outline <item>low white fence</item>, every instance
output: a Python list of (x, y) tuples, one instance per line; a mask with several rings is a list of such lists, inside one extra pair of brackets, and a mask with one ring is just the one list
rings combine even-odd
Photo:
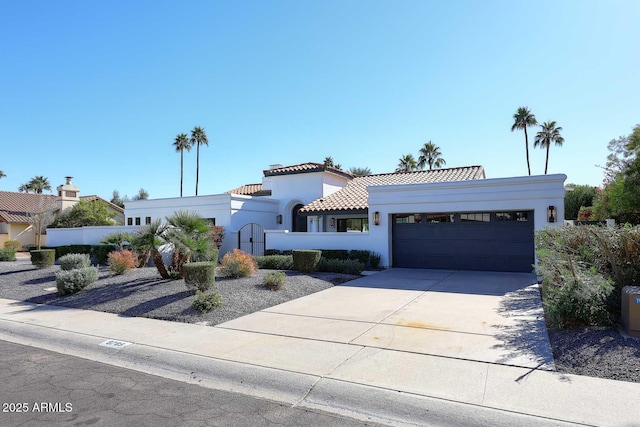
[(124, 232), (133, 233), (141, 226), (92, 226), (88, 227), (64, 228), (47, 228), (47, 246), (59, 246), (76, 244), (95, 245), (100, 244), (101, 240), (106, 236), (118, 232)]
[(291, 232), (279, 230), (265, 230), (266, 244), (266, 249), (290, 250), (301, 249), (322, 249), (371, 250), (379, 252), (372, 244), (372, 240), (368, 233), (330, 232)]

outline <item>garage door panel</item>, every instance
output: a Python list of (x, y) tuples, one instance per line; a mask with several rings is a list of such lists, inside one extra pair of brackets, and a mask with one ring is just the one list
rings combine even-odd
[(393, 265), (398, 267), (472, 270), (531, 272), (534, 259), (534, 247), (533, 236), (534, 230), (533, 213), (529, 212), (530, 221), (497, 221), (495, 215), (491, 215), (491, 222), (470, 222), (395, 224), (392, 231)]

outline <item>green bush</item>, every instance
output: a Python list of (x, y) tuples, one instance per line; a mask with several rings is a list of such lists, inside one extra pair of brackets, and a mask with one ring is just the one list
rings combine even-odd
[(293, 257), (290, 255), (267, 255), (263, 256), (255, 256), (253, 257), (257, 264), (259, 269), (291, 270), (293, 269)]
[(234, 249), (233, 252), (230, 252), (224, 255), (221, 265), (221, 270), (224, 275), (233, 278), (246, 277), (255, 275), (258, 267), (256, 262), (252, 257), (252, 256), (238, 249)]
[(369, 262), (371, 268), (376, 269), (379, 267), (381, 260), (381, 254), (373, 252), (372, 252), (370, 256)]
[(56, 272), (56, 283), (59, 295), (66, 295), (78, 292), (90, 284), (98, 280), (98, 269), (94, 267), (86, 267), (84, 268), (76, 269), (67, 271), (63, 270)]
[(186, 285), (189, 289), (196, 289), (204, 292), (215, 282), (215, 272), (216, 262), (195, 262), (193, 263), (188, 263), (183, 265), (184, 280)]
[(19, 251), (22, 247), (22, 243), (16, 240), (7, 240), (6, 242), (5, 240), (4, 247), (6, 249), (12, 249), (15, 251)]
[(266, 274), (263, 280), (264, 285), (268, 288), (272, 290), (276, 290), (280, 289), (285, 286), (286, 280), (286, 274), (283, 272), (277, 271), (279, 272), (270, 272)]
[(42, 249), (50, 249), (55, 251), (55, 258), (56, 260), (63, 256), (71, 253), (78, 254), (87, 254), (91, 255), (92, 249), (92, 245), (64, 245), (60, 246), (43, 246)]
[(285, 250), (271, 249), (266, 249), (264, 252), (265, 257), (266, 256), (275, 255), (292, 255), (292, 250)]
[(317, 265), (317, 270), (323, 272), (331, 272), (348, 274), (359, 275), (365, 268), (365, 264), (359, 261), (355, 260), (350, 260), (328, 259), (321, 258)]
[(192, 304), (193, 308), (203, 314), (206, 313), (215, 307), (222, 305), (221, 296), (217, 293), (211, 294), (207, 294), (198, 290), (197, 289), (196, 295)]
[(68, 254), (58, 259), (61, 269), (66, 271), (76, 269), (85, 268), (90, 266), (90, 259), (88, 254)]
[(293, 254), (293, 269), (298, 271), (305, 272), (310, 272), (315, 271), (318, 263), (321, 257), (321, 251), (317, 250), (294, 250), (292, 256)]
[(31, 251), (31, 261), (33, 265), (41, 269), (43, 268), (47, 268), (53, 265), (55, 261), (55, 251), (51, 249), (44, 249), (40, 250), (35, 250)]
[(99, 245), (93, 245), (91, 248), (91, 254), (95, 260), (98, 265), (104, 265), (108, 264), (108, 254), (116, 249), (116, 244), (101, 244)]
[(542, 277), (545, 312), (550, 322), (557, 326), (566, 326), (580, 324), (608, 324), (620, 314), (620, 298), (622, 287), (629, 285), (640, 286), (640, 227), (613, 228), (594, 226), (576, 226), (574, 227), (548, 228), (536, 232), (536, 241), (538, 264), (537, 271)]
[(321, 252), (321, 257), (323, 258), (330, 259), (334, 259), (345, 260), (349, 259), (349, 255), (350, 251), (346, 250), (336, 249), (322, 249)]
[(15, 261), (16, 259), (16, 251), (13, 249), (0, 249), (0, 261)]
[(360, 262), (366, 266), (370, 264), (371, 251), (367, 250), (350, 250), (348, 259), (356, 260)]

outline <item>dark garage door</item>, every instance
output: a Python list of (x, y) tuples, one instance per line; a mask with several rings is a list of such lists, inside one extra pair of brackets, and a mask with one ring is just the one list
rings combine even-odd
[(464, 270), (531, 272), (534, 261), (534, 234), (533, 211), (505, 211), (501, 212), (438, 213), (392, 214), (393, 226), (392, 230), (393, 266), (403, 268), (420, 268)]

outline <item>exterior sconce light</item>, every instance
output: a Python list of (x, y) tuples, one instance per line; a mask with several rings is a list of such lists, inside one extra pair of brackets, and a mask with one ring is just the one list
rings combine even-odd
[(379, 211), (375, 211), (373, 217), (373, 222), (376, 226), (380, 225), (380, 215)]
[(335, 218), (331, 218), (330, 222), (330, 226), (331, 228), (335, 228)]
[(277, 215), (277, 224), (282, 224), (282, 215), (278, 214), (280, 215)]
[(548, 215), (548, 222), (551, 223), (555, 223), (557, 220), (556, 206), (549, 206), (548, 209), (547, 213)]

